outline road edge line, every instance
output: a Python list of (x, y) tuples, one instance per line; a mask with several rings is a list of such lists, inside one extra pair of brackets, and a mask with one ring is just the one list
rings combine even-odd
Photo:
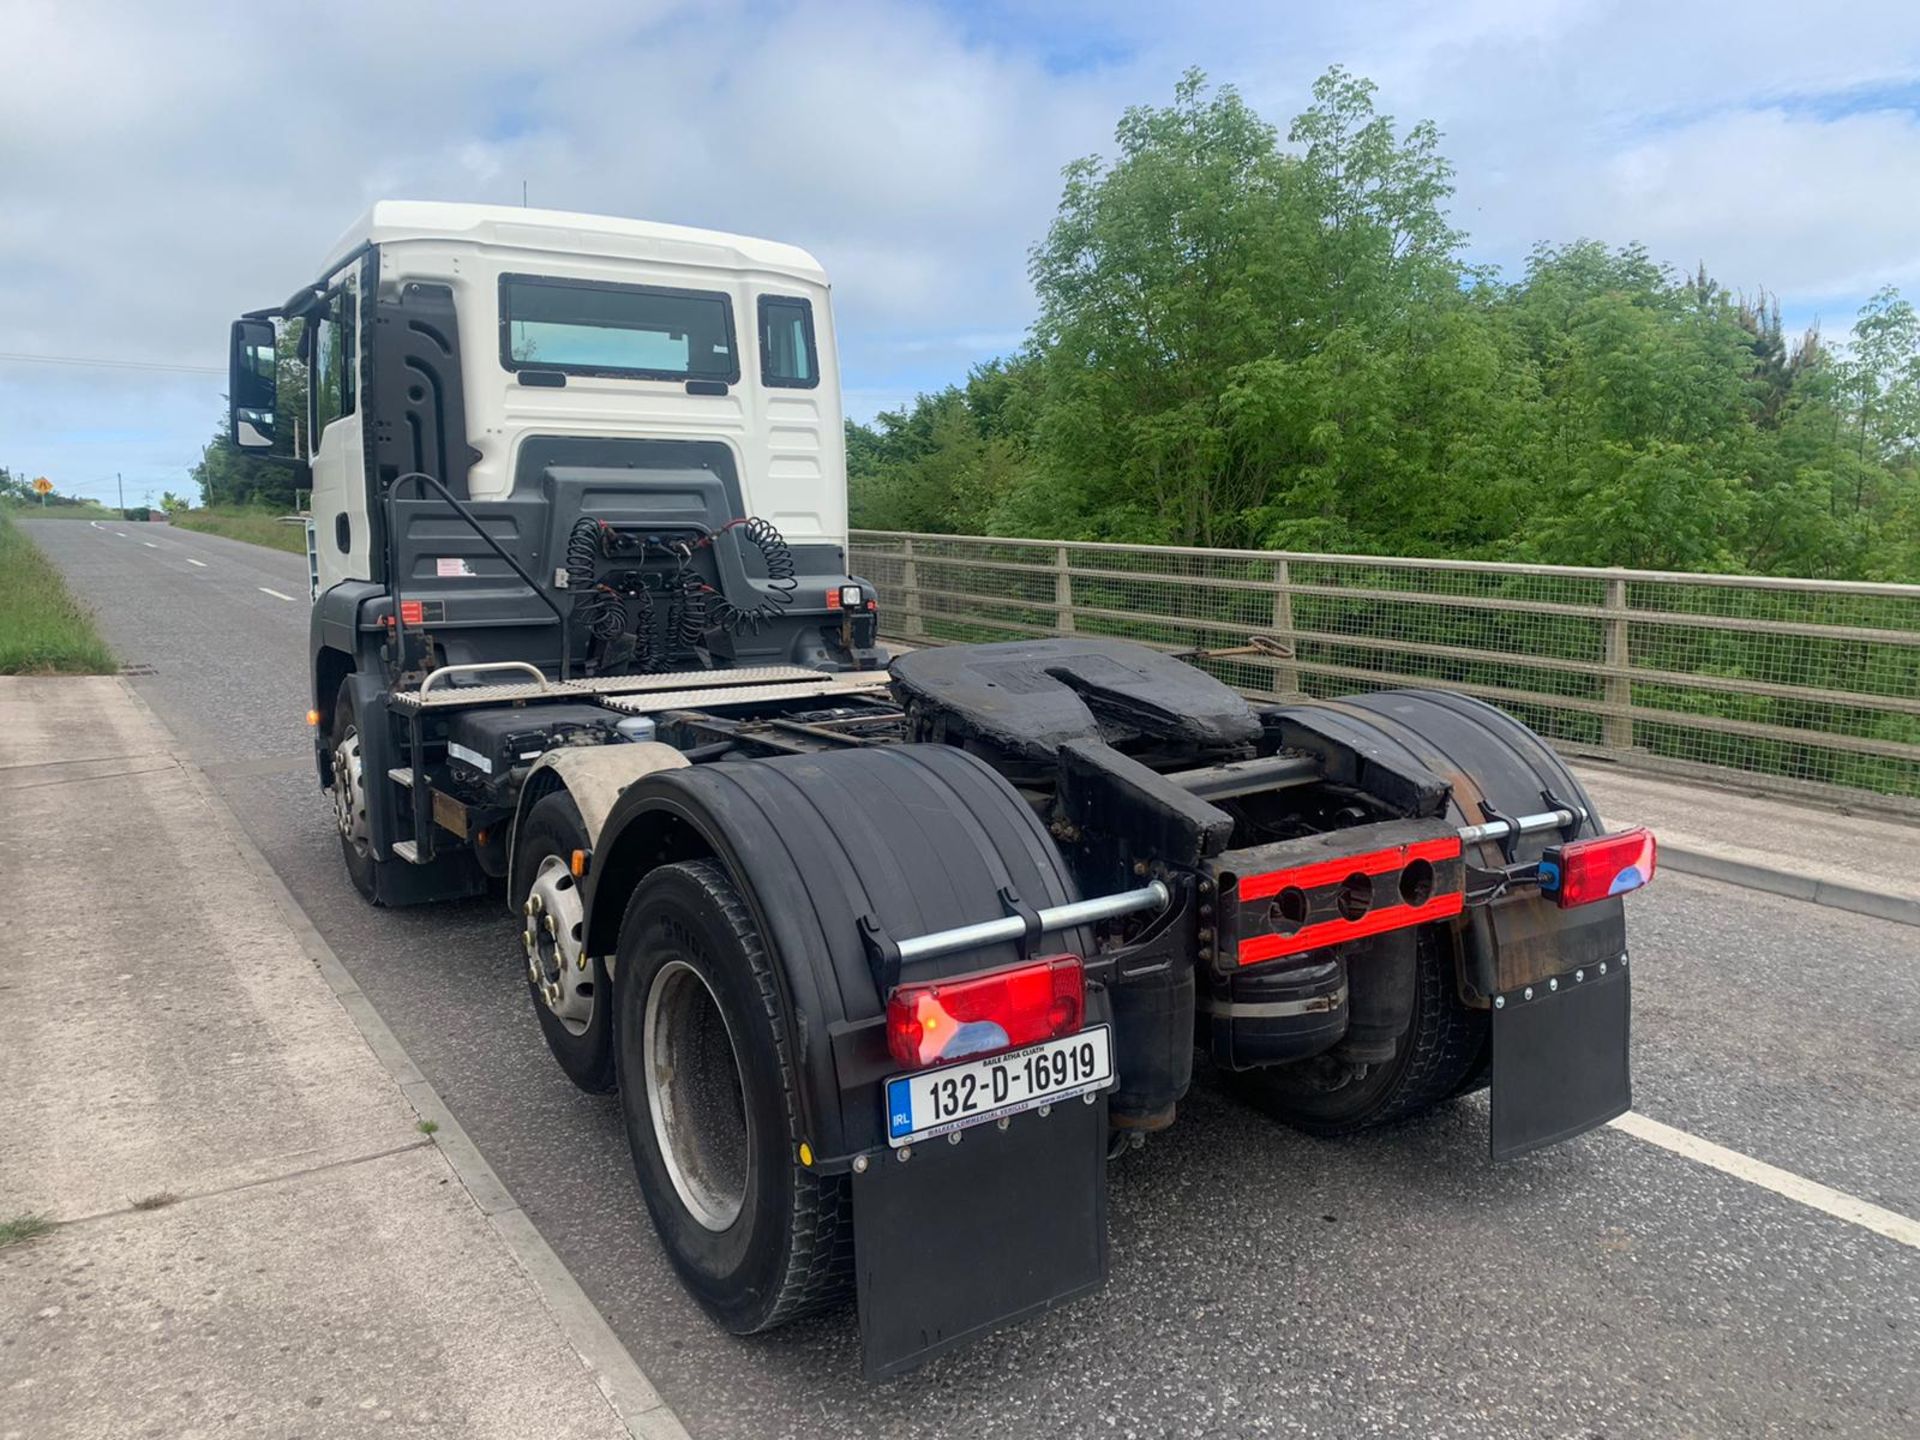
[(1659, 843), (1658, 860), (1661, 868), (1906, 925), (1920, 927), (1920, 900), (1878, 892), (1867, 888), (1778, 869), (1663, 840)]
[(1642, 1141), (1913, 1249), (1920, 1249), (1920, 1221), (1653, 1119), (1637, 1111), (1629, 1111), (1609, 1122), (1609, 1126)]
[(184, 751), (176, 737), (125, 676), (112, 677), (169, 742), (171, 755), (279, 910), (371, 1050), (420, 1117), (436, 1124), (435, 1142), (477, 1209), (539, 1294), (616, 1417), (637, 1440), (691, 1440), (681, 1422), (558, 1255), (540, 1233), (391, 1030), (201, 768)]

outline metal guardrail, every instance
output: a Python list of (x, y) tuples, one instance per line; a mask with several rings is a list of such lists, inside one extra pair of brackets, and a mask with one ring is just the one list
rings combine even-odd
[(1253, 637), (1277, 637), (1279, 652), (1202, 657), (1198, 663), (1255, 699), (1326, 698), (1382, 688), (1431, 685), (1479, 696), (1515, 713), (1566, 752), (1602, 755), (1667, 769), (1825, 799), (1864, 800), (1920, 817), (1920, 586), (1510, 564), (854, 531), (850, 568), (879, 587), (883, 632), (906, 643), (974, 642), (1073, 632), (1123, 637), (1177, 652), (1247, 649)]

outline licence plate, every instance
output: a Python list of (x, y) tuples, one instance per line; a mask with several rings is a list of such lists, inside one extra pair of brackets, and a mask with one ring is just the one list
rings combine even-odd
[(1113, 1083), (1110, 1028), (1101, 1026), (1016, 1051), (891, 1078), (886, 1085), (888, 1143), (896, 1148), (927, 1137), (951, 1133), (983, 1122), (1106, 1089)]

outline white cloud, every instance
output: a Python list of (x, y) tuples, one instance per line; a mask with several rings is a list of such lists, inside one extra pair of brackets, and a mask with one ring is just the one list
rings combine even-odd
[[(1337, 7), (1068, 0), (1049, 6), (747, 0), (595, 0), (532, 7), (514, 0), (157, 5), (131, 0), (0, 0), (0, 350), (218, 364), (230, 315), (285, 296), (368, 201), (385, 194), (518, 202), (524, 179), (533, 204), (634, 214), (773, 235), (811, 247), (832, 271), (856, 414), (952, 378), (1020, 333), (1031, 313), (1025, 254), (1053, 213), (1063, 163), (1105, 144), (1125, 104), (1164, 101), (1189, 63), (1233, 83), (1283, 127), (1323, 68), (1338, 61), (1381, 82), (1382, 104), (1403, 119), (1435, 117), (1460, 175), (1457, 215), (1479, 257), (1515, 265), (1536, 240), (1643, 239), (1660, 258), (1839, 314), (1883, 280), (1920, 286), (1920, 127), (1909, 107), (1920, 79), (1920, 7), (1754, 0), (1735, 9), (1579, 0), (1377, 0)], [(26, 371), (0, 363), (0, 461), (82, 474), (141, 465), (177, 484), (214, 419), (218, 380), (138, 388), (123, 374)]]

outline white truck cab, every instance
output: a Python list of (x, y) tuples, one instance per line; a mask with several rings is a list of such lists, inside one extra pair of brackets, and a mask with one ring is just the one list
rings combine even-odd
[[(822, 267), (801, 249), (768, 241), (629, 219), (476, 205), (391, 201), (378, 203), (334, 246), (317, 279), (284, 303), (235, 321), (230, 345), (230, 438), (239, 449), (262, 450), (287, 437), (310, 468), (311, 655), (317, 767), (344, 815), (368, 815), (369, 835), (349, 834), (371, 863), (395, 852), (423, 861), (434, 853), (431, 824), (392, 817), (382, 786), (366, 806), (358, 752), (335, 731), (373, 737), (394, 695), (505, 672), (600, 692), (723, 669), (830, 675), (884, 668), (874, 589), (847, 574), (845, 450), (829, 290)], [(299, 319), (307, 379), (304, 415), (278, 414), (277, 322)], [(456, 892), (478, 873), (456, 865), (435, 892), (423, 864), (381, 894)]]
[[(374, 417), (367, 402), (374, 334), (385, 323), (433, 328), (431, 317), (383, 318), (370, 298), (396, 301), (414, 286), (443, 290), (457, 329), (455, 364), (465, 423), (447, 447), (465, 446), (464, 499), (502, 501), (540, 478), (518, 464), (530, 440), (564, 438), (682, 440), (722, 444), (731, 456), (746, 513), (764, 517), (792, 542), (844, 546), (846, 527), (844, 438), (828, 281), (814, 257), (787, 244), (660, 223), (566, 212), (435, 202), (385, 201), (375, 204), (336, 244), (317, 281), (280, 312), (307, 320), (308, 414), (292, 423), (311, 466), (318, 589), (376, 577), (376, 522), (370, 511), (370, 424), (418, 426), (421, 415)], [(400, 393), (415, 407), (436, 397), (410, 390), (447, 384), (445, 375), (417, 370)], [(257, 421), (236, 431), (236, 444), (273, 437)]]

